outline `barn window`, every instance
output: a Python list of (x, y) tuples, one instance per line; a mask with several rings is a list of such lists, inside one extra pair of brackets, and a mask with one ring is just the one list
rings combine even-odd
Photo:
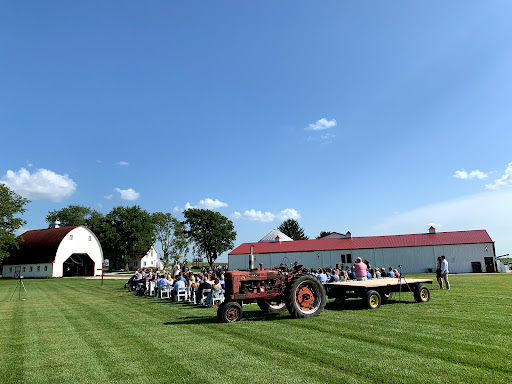
[(34, 271), (33, 270), (33, 267), (31, 265), (30, 267), (30, 272)]
[(351, 254), (347, 254), (346, 256), (347, 260), (347, 263), (350, 263), (348, 264), (352, 263), (352, 256)]
[(22, 270), (24, 273), (26, 271), (26, 267), (23, 267)]
[(144, 262), (144, 268), (146, 266), (146, 262)]
[(47, 271), (47, 266), (44, 266), (44, 271)]
[(346, 257), (343, 253), (341, 256), (341, 263), (344, 264), (346, 263)]
[(37, 271), (40, 272), (40, 266), (37, 266)]
[(70, 235), (69, 239), (72, 240), (73, 240), (73, 235)]
[(12, 267), (10, 267), (9, 272), (12, 273)]

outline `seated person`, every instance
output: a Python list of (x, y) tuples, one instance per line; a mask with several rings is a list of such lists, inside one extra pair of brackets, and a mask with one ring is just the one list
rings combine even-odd
[(392, 267), (389, 267), (387, 275), (389, 276), (387, 277), (394, 278), (395, 276), (395, 275)]
[(394, 276), (395, 278), (399, 278), (400, 276), (400, 275), (397, 269), (394, 269)]
[(320, 269), (318, 274), (316, 276), (319, 281), (323, 284), (327, 282), (327, 275), (322, 271), (324, 270)]
[(381, 275), (380, 268), (377, 267), (374, 271), (375, 273), (375, 277), (377, 278), (381, 278)]
[(208, 280), (208, 278), (206, 274), (203, 278), (203, 282), (199, 285), (198, 290), (196, 297), (196, 304), (199, 304), (203, 294), (203, 290), (206, 289), (211, 289), (212, 285)]
[(176, 278), (174, 282), (173, 288), (171, 292), (172, 298), (174, 298), (180, 288), (186, 288), (185, 280), (184, 282), (181, 278), (181, 273), (178, 273), (178, 275), (176, 275)]
[(213, 305), (213, 298), (220, 298), (222, 288), (219, 282), (219, 278), (216, 278), (212, 286), (211, 291), (208, 296), (204, 304), (210, 307), (217, 307)]
[(380, 273), (381, 271), (381, 278), (385, 278), (388, 277), (386, 271), (384, 267), (382, 267)]

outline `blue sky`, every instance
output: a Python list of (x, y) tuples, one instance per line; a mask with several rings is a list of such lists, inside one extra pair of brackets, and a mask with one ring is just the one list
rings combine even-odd
[(499, 254), (511, 253), (512, 181), (512, 22), (512, 3), (507, 1), (349, 2), (131, 1), (35, 2), (4, 3), (0, 28), (0, 124), (1, 130), (0, 181), (32, 200), (25, 215), (27, 229), (44, 228), (46, 212), (73, 204), (87, 205), (107, 214), (114, 206), (137, 204), (149, 211), (171, 212), (182, 219), (181, 210), (188, 206), (212, 208), (232, 219), (238, 234), (236, 244), (258, 240), (288, 217), (297, 218), (312, 239), (322, 231), (352, 232), (353, 236), (383, 235), (426, 232), (431, 223), (440, 231), (487, 229)]

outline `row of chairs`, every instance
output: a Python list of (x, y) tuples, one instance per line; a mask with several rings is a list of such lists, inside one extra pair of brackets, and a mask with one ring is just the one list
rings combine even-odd
[[(174, 302), (179, 303), (195, 303), (198, 290), (198, 288), (194, 288), (190, 291), (186, 288), (179, 288), (174, 297)], [(214, 292), (210, 289), (204, 289), (202, 292), (202, 296), (199, 301), (199, 305), (207, 305), (208, 301), (208, 298), (211, 294), (211, 305), (217, 305), (221, 304), (224, 300), (224, 289), (219, 292)], [(167, 286), (163, 288), (158, 290), (158, 298), (163, 299), (171, 299), (172, 286)], [(149, 296), (155, 296), (157, 291), (156, 288), (156, 283), (150, 280), (146, 291)]]

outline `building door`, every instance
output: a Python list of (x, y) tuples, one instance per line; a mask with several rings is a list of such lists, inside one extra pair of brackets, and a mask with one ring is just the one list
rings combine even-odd
[(72, 254), (63, 264), (63, 277), (78, 276), (94, 276), (94, 263), (90, 257), (86, 254)]
[(485, 268), (487, 273), (493, 273), (495, 272), (494, 263), (493, 257), (486, 257), (484, 258), (485, 264)]

